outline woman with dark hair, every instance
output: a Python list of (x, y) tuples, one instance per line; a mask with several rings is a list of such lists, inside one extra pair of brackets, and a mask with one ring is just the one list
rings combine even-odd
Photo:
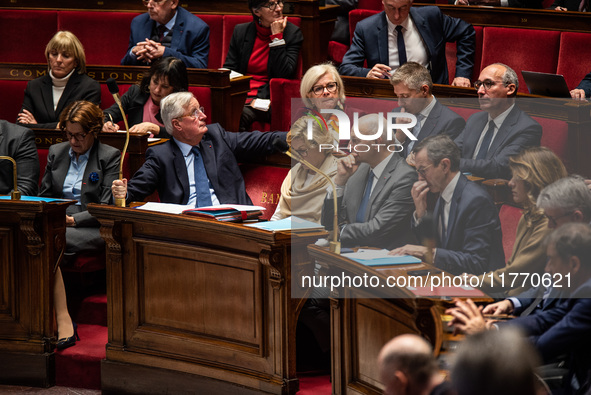
[(47, 75), (32, 80), (27, 85), (21, 112), (17, 115), (17, 122), (31, 127), (53, 129), (57, 127), (59, 116), (63, 109), (72, 102), (78, 100), (86, 100), (100, 105), (101, 93), (100, 84), (86, 74), (86, 60), (83, 46), (76, 36), (68, 31), (58, 31), (47, 44), (45, 52), (48, 64), (48, 71)]
[(266, 111), (256, 109), (251, 106), (255, 98), (270, 99), (270, 91), (269, 82), (271, 78), (295, 78), (299, 53), (303, 40), (303, 35), (298, 27), (287, 21), (287, 17), (283, 17), (283, 1), (248, 0), (248, 5), (255, 21), (237, 25), (234, 30), (224, 67), (241, 73), (251, 75), (250, 90), (240, 121), (240, 131), (248, 131), (254, 121), (270, 122), (270, 110)]
[[(121, 98), (122, 107), (127, 115), (131, 133), (143, 133), (147, 132), (162, 138), (171, 138), (165, 129), (160, 116), (160, 101), (169, 94), (188, 90), (188, 79), (186, 67), (183, 61), (173, 57), (167, 57), (156, 60), (146, 73), (139, 85), (133, 85)], [(105, 123), (103, 127), (103, 132), (116, 132), (119, 128), (117, 123), (123, 120), (121, 112), (116, 102), (109, 109), (105, 110)]]
[[(119, 150), (99, 142), (97, 136), (103, 126), (103, 111), (96, 105), (86, 101), (76, 101), (65, 108), (60, 117), (60, 127), (64, 131), (66, 142), (52, 145), (49, 150), (45, 172), (42, 180), (40, 196), (76, 200), (77, 203), (69, 206), (66, 211), (66, 247), (65, 256), (71, 259), (81, 252), (99, 252), (104, 250), (104, 242), (99, 233), (100, 222), (87, 211), (87, 204), (92, 203), (109, 204), (111, 197), (110, 186), (118, 176), (120, 157)], [(57, 349), (62, 349), (75, 345), (77, 334), (67, 309), (65, 290), (61, 273), (58, 267), (55, 277), (54, 288), (54, 301), (58, 331)]]

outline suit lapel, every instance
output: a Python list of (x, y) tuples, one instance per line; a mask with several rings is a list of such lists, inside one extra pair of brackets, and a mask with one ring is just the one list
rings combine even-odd
[(169, 144), (172, 144), (173, 160), (175, 171), (178, 181), (181, 185), (183, 190), (183, 204), (187, 203), (190, 196), (188, 174), (185, 160), (182, 152), (176, 143), (172, 138), (169, 142)]
[(459, 204), (461, 199), (462, 193), (468, 181), (461, 173), (456, 186), (452, 198), (448, 220), (448, 225), (446, 230), (446, 234), (444, 246), (447, 246), (451, 234), (453, 234), (455, 225), (457, 218), (457, 212)]
[(55, 119), (55, 113), (54, 108), (52, 86), (52, 82), (51, 78), (48, 74), (42, 81), (43, 82), (42, 89), (42, 98), (46, 112), (46, 119)]
[(66, 144), (63, 151), (57, 151), (54, 158), (54, 162), (52, 172), (53, 176), (54, 174), (55, 181), (52, 187), (56, 196), (63, 196), (63, 187), (66, 176), (70, 165), (69, 144)]
[(372, 209), (374, 202), (379, 194), (384, 191), (384, 187), (389, 181), (391, 177), (392, 173), (395, 169), (397, 165), (399, 160), (401, 160), (399, 154), (393, 154), (389, 161), (377, 182), (370, 196), (368, 203), (368, 208), (366, 211), (366, 218), (373, 216)]
[(90, 183), (90, 179), (89, 175), (93, 172), (99, 172), (98, 155), (99, 141), (95, 139), (95, 142), (91, 148), (87, 164), (82, 181), (81, 192), (81, 203), (83, 208), (86, 208), (88, 201), (87, 196), (98, 196), (102, 195), (96, 189), (101, 185), (100, 182)]
[(177, 17), (175, 24), (172, 29), (173, 30), (171, 42), (171, 48), (179, 48), (180, 46), (181, 36), (184, 30), (185, 20), (184, 16), (182, 14), (181, 8), (178, 8)]
[(510, 112), (503, 123), (500, 127), (495, 138), (492, 142), (487, 153), (487, 159), (493, 158), (497, 150), (507, 138), (511, 135), (513, 131), (513, 127), (517, 121), (519, 114), (517, 107), (515, 106)]
[(420, 138), (419, 141), (434, 134), (434, 130), (439, 120), (441, 113), (441, 105), (436, 101), (435, 104), (425, 121), (421, 129), (419, 134)]
[(215, 191), (219, 191), (218, 183), (217, 164), (215, 158), (215, 147), (213, 147), (213, 143), (208, 139), (203, 139), (200, 143), (200, 149), (203, 157), (204, 165), (208, 178), (212, 185)]
[[(370, 166), (364, 163), (362, 164), (363, 168), (358, 169), (355, 175), (350, 179), (352, 186), (351, 191), (348, 195), (350, 196), (347, 203), (347, 215), (350, 221), (351, 222), (355, 222), (356, 216), (360, 206), (363, 197), (368, 176), (369, 176)], [(357, 175), (358, 173), (358, 177), (354, 177)], [(368, 212), (369, 210), (365, 211)]]
[(462, 157), (472, 158), (474, 155), (475, 149), (481, 134), (487, 122), (488, 118), (488, 114), (486, 112), (482, 112), (475, 115), (479, 118), (474, 121), (474, 126), (469, 131), (466, 127), (464, 132), (468, 134), (465, 134), (466, 141), (465, 140), (464, 145), (468, 150), (465, 155), (462, 155)]
[(251, 22), (247, 27), (245, 36), (243, 44), (243, 50), (241, 54), (240, 65), (241, 70), (247, 70), (250, 57), (252, 53), (253, 48), (256, 37), (256, 26), (253, 24), (256, 22)]
[(410, 16), (418, 32), (422, 39), (425, 44), (425, 47), (429, 61), (428, 69), (431, 70), (431, 53), (435, 47), (435, 43), (433, 41), (434, 37), (430, 34), (423, 34), (423, 32), (431, 32), (432, 29), (430, 29), (425, 18), (424, 19), (416, 9), (410, 8)]
[[(378, 52), (379, 58), (383, 64), (389, 65), (388, 35), (388, 24), (386, 19), (387, 17), (385, 13), (386, 12), (382, 12), (381, 24), (377, 26), (378, 32), (377, 30), (378, 44)], [(385, 34), (381, 31), (385, 29)]]

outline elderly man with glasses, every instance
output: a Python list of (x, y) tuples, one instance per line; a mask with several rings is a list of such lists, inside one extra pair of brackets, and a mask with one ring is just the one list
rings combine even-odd
[(511, 178), (511, 173), (508, 165), (510, 156), (516, 155), (525, 148), (533, 146), (539, 146), (542, 134), (542, 126), (517, 107), (515, 103), (518, 87), (518, 76), (509, 66), (497, 62), (488, 66), (482, 70), (474, 86), (477, 90), (480, 107), (483, 111), (475, 114), (469, 118), (463, 131), (455, 140), (461, 151), (460, 170), (483, 178)]
[(161, 102), (161, 113), (166, 130), (173, 137), (167, 142), (147, 149), (145, 163), (135, 174), (131, 180), (115, 180), (112, 185), (113, 198), (126, 198), (128, 202), (141, 201), (157, 190), (161, 202), (201, 207), (219, 204), (253, 204), (246, 192), (244, 182), (237, 162), (257, 159), (274, 151), (273, 142), (279, 138), (285, 140), (286, 132), (271, 132), (233, 133), (225, 131), (219, 124), (206, 125), (204, 110), (191, 92), (178, 92), (167, 96)]
[(121, 61), (121, 65), (147, 65), (159, 58), (171, 56), (182, 60), (189, 68), (206, 68), (208, 63), (209, 45), (209, 26), (199, 18), (188, 11), (179, 6), (179, 0), (142, 0), (149, 11), (136, 17), (131, 21), (131, 31), (127, 53)]

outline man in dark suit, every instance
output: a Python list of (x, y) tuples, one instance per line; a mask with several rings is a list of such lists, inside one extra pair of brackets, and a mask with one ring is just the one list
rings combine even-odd
[[(417, 144), (414, 149), (416, 168), (420, 179), (413, 185), (412, 196), (415, 206), (413, 225), (420, 239), (424, 239), (426, 230), (419, 231), (419, 225), (427, 213), (427, 192), (440, 193), (435, 206), (433, 218), (437, 236), (436, 248), (433, 253), (435, 266), (457, 275), (464, 273), (480, 274), (503, 267), (505, 264), (500, 223), (498, 212), (489, 194), (477, 184), (470, 181), (459, 172), (460, 156), (459, 149), (448, 136), (442, 134), (429, 137)], [(408, 245), (389, 252), (393, 255), (412, 255), (424, 260), (430, 254), (426, 246)]]
[[(473, 26), (461, 20), (445, 15), (436, 7), (411, 8), (414, 0), (383, 0), (384, 12), (371, 16), (357, 24), (351, 46), (345, 55), (339, 71), (344, 75), (373, 78), (388, 78), (392, 70), (409, 61), (415, 61), (430, 69), (433, 82), (440, 84), (448, 84), (448, 72), (445, 52), (446, 42), (457, 42), (457, 53), (456, 76), (453, 81), (452, 85), (469, 87), (474, 63), (475, 41), (475, 32)], [(367, 61), (367, 67), (363, 66)]]
[[(397, 146), (386, 140), (385, 124), (386, 120), (373, 113), (360, 118), (358, 124), (359, 131), (365, 135), (373, 135), (380, 129), (379, 122), (382, 122), (383, 134), (368, 141), (352, 136), (351, 140), (352, 154), (339, 160), (337, 167), (337, 175), (333, 178), (337, 188), (340, 239), (344, 246), (368, 246), (392, 249), (414, 240), (409, 224), (412, 205), (410, 190), (416, 178), (416, 174), (399, 155), (393, 152)], [(331, 229), (334, 214), (332, 192), (330, 191), (324, 204), (321, 223)]]
[(453, 139), (457, 137), (465, 127), (465, 122), (463, 118), (436, 100), (432, 93), (433, 84), (430, 74), (426, 68), (415, 62), (408, 62), (397, 69), (392, 75), (390, 80), (398, 100), (400, 111), (410, 113), (417, 117), (417, 125), (411, 129), (417, 140), (411, 140), (403, 133), (399, 131), (395, 134), (397, 139), (403, 146), (402, 156), (406, 158), (412, 150), (413, 146), (428, 136), (444, 133), (448, 135)]
[(576, 89), (570, 91), (572, 98), (577, 99), (583, 100), (583, 99), (591, 97), (591, 71), (583, 79), (579, 84)]
[(515, 72), (507, 65), (495, 63), (483, 69), (474, 85), (477, 89), (480, 107), (483, 111), (473, 115), (468, 119), (465, 129), (455, 141), (460, 148), (461, 154), (460, 170), (483, 178), (498, 178), (511, 179), (511, 173), (508, 165), (510, 157), (531, 146), (539, 146), (542, 134), (542, 126), (517, 107), (515, 102), (518, 86), (518, 78)]
[(208, 63), (209, 45), (209, 26), (196, 16), (178, 5), (180, 0), (143, 0), (144, 4), (148, 8), (148, 12), (134, 18), (131, 23), (131, 31), (128, 50), (121, 62), (122, 65), (146, 65), (158, 58), (171, 56), (182, 60), (187, 67), (198, 68), (206, 68)]
[(141, 201), (157, 190), (161, 202), (188, 205), (206, 206), (214, 204), (253, 204), (246, 193), (244, 182), (237, 161), (259, 158), (274, 151), (273, 141), (278, 138), (286, 139), (286, 132), (271, 132), (233, 133), (225, 131), (219, 124), (206, 125), (205, 121), (206, 117), (194, 96), (189, 92), (180, 92), (169, 95), (161, 101), (161, 113), (165, 127), (173, 137), (169, 142), (149, 148), (146, 154), (146, 161), (129, 182), (125, 180), (114, 180), (112, 189), (114, 198), (123, 198), (127, 197), (127, 201)]
[[(12, 124), (4, 120), (0, 120), (0, 156), (8, 156), (12, 158), (16, 161), (17, 169), (17, 186), (22, 195), (37, 196), (39, 176), (39, 160), (33, 131), (24, 127)], [(13, 189), (13, 168), (12, 163), (8, 160), (0, 160), (0, 194), (9, 194)]]
[[(589, 355), (591, 344), (589, 336), (591, 329), (591, 282), (591, 229), (588, 224), (570, 223), (560, 227), (549, 236), (547, 244), (548, 261), (545, 269), (556, 286), (560, 285), (562, 298), (551, 308), (538, 310), (533, 314), (495, 325), (500, 329), (506, 326), (519, 328), (528, 336), (540, 353), (545, 363), (549, 363), (566, 353), (569, 373), (563, 382), (568, 391), (563, 393), (572, 393), (585, 385), (589, 385), (591, 362)], [(494, 321), (485, 319), (481, 311), (472, 301), (456, 301), (456, 308), (450, 309), (446, 312), (454, 317), (452, 324), (457, 332), (471, 334), (494, 327)], [(584, 390), (576, 393), (586, 393)]]

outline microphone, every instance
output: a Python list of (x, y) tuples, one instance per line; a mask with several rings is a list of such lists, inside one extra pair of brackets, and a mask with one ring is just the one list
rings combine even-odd
[(8, 160), (12, 162), (13, 168), (13, 190), (11, 193), (11, 200), (20, 200), (21, 198), (21, 193), (18, 189), (17, 180), (17, 166), (16, 162), (12, 157), (6, 156), (0, 156), (0, 160)]
[(338, 204), (335, 184), (329, 176), (316, 167), (312, 165), (302, 157), (295, 151), (292, 152), (289, 146), (285, 140), (278, 137), (271, 143), (275, 149), (287, 155), (321, 175), (329, 182), (333, 189), (333, 205), (334, 209), (333, 222), (333, 239), (330, 243), (330, 251), (340, 255), (341, 245), (339, 240), (338, 215)]
[[(123, 180), (123, 168), (125, 155), (128, 147), (130, 135), (128, 123), (126, 115), (124, 110), (122, 106), (119, 94), (119, 89), (116, 80), (112, 78), (105, 80), (108, 88), (120, 110), (125, 125), (126, 131), (126, 139), (124, 147), (121, 156), (119, 174), (119, 180)], [(115, 205), (118, 207), (126, 207), (125, 198), (115, 198)]]
[(436, 225), (434, 216), (430, 213), (426, 213), (421, 219), (417, 227), (418, 233), (422, 235), (422, 240), (419, 241), (428, 249), (425, 255), (425, 262), (429, 264), (434, 264), (433, 254), (433, 250), (436, 246)]

